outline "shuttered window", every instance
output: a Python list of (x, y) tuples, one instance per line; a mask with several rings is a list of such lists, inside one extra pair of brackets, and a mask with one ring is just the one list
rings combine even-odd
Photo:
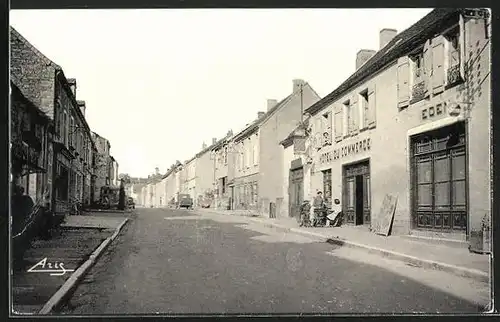
[(398, 109), (402, 109), (408, 106), (410, 97), (409, 80), (410, 73), (409, 68), (409, 57), (405, 56), (398, 59), (397, 83), (398, 101)]
[(433, 70), (432, 77), (432, 82), (433, 94), (437, 94), (441, 93), (444, 89), (444, 82), (445, 78), (444, 63), (445, 57), (444, 44), (444, 40), (443, 36), (439, 36), (434, 38), (432, 42), (432, 66)]

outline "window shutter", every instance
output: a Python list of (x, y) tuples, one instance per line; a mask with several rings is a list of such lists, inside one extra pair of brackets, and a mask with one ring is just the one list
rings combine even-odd
[(351, 123), (351, 133), (356, 134), (359, 132), (359, 103), (358, 105), (359, 99), (358, 101), (359, 93), (354, 93), (351, 102), (351, 119), (350, 117)]
[(445, 73), (444, 68), (444, 53), (445, 55), (444, 46), (444, 39), (441, 35), (433, 39), (432, 50), (432, 63), (433, 67), (432, 82), (433, 94), (437, 94), (441, 93), (444, 89), (444, 77)]
[(315, 143), (315, 147), (318, 149), (322, 147), (323, 144), (322, 139), (322, 121), (321, 119), (322, 117), (319, 113), (316, 117), (315, 122), (315, 129), (314, 129), (316, 141)]
[(424, 64), (425, 82), (425, 97), (429, 96), (431, 91), (433, 70), (432, 53), (431, 44), (430, 40), (427, 40), (424, 46), (423, 55)]
[(465, 53), (466, 49), (465, 46), (465, 41), (464, 37), (465, 33), (465, 26), (464, 19), (462, 15), (460, 15), (459, 20), (459, 44), (460, 54), (459, 52), (460, 58), (460, 73), (461, 77), (465, 80), (465, 60), (466, 62)]
[(405, 107), (409, 105), (409, 99), (410, 95), (409, 86), (409, 78), (410, 74), (409, 65), (409, 58), (406, 56), (398, 58), (398, 70), (397, 75), (398, 81), (397, 85), (398, 97), (398, 107), (401, 108)]
[(373, 85), (369, 87), (368, 92), (368, 100), (366, 116), (367, 123), (365, 124), (370, 128), (374, 128), (376, 124), (376, 103), (375, 98), (376, 100), (375, 93), (375, 85)]
[(337, 103), (334, 107), (334, 124), (335, 142), (338, 142), (342, 140), (343, 132), (343, 112), (342, 105)]

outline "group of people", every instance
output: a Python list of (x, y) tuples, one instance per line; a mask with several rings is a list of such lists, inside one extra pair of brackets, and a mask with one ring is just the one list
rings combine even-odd
[(309, 200), (304, 200), (300, 208), (300, 212), (299, 223), (300, 226), (311, 226), (315, 227), (318, 226), (337, 227), (341, 225), (343, 221), (342, 210), (341, 204), (339, 199), (334, 199), (333, 203), (329, 208), (326, 204), (321, 191), (318, 191), (316, 196), (313, 200), (312, 207)]

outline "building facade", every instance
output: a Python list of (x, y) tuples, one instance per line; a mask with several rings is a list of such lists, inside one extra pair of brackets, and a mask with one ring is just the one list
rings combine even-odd
[(491, 188), (489, 184), (491, 178), (490, 161), (490, 61), (490, 48), (489, 19), (482, 18), (484, 11), (466, 11), (458, 9), (436, 9), (400, 34), (387, 37), (386, 30), (381, 31), (381, 48), (361, 65), (354, 74), (335, 90), (305, 111), (312, 115), (311, 126), (314, 147), (311, 154), (314, 165), (311, 175), (311, 192), (323, 191), (326, 199), (340, 198), (347, 223), (375, 228), (384, 219), (377, 216), (386, 195), (398, 197), (392, 228), (392, 234), (422, 234), (426, 236), (469, 240), (471, 249), (482, 250), (483, 244), (479, 242), (483, 223), (491, 218)]
[(11, 57), (11, 77), (14, 83), (27, 99), (40, 109), (54, 125), (53, 133), (49, 132), (46, 142), (46, 153), (42, 160), (46, 167), (46, 173), (38, 178), (46, 183), (46, 189), (49, 208), (56, 213), (66, 214), (73, 208), (75, 204), (84, 202), (84, 193), (87, 182), (85, 175), (91, 172), (91, 162), (86, 162), (87, 151), (92, 149), (92, 145), (86, 147), (85, 140), (90, 133), (90, 129), (81, 110), (82, 104), (76, 100), (76, 81), (65, 77), (62, 68), (43, 55), (12, 27), (10, 31)]
[(196, 180), (196, 157), (194, 157), (189, 160), (185, 162), (183, 169), (181, 172), (181, 185), (180, 190), (182, 194), (189, 194), (193, 201), (193, 204), (196, 200), (197, 193)]
[(11, 164), (12, 184), (23, 187), (25, 193), (31, 197), (36, 205), (45, 203), (45, 198), (49, 196), (47, 182), (48, 177), (47, 174), (48, 165), (47, 160), (49, 136), (53, 135), (53, 123), (40, 109), (27, 99), (16, 84), (11, 82)]
[(101, 188), (105, 186), (109, 186), (111, 183), (110, 172), (111, 157), (110, 152), (111, 146), (109, 141), (105, 138), (94, 132), (92, 132), (92, 138), (94, 143), (96, 147), (96, 152), (94, 155), (94, 170), (95, 174), (94, 193), (94, 197), (93, 202), (99, 202), (101, 199)]
[(320, 100), (320, 97), (308, 83), (299, 79), (292, 81), (292, 93), (279, 103), (275, 105), (268, 103), (268, 112), (262, 121), (259, 127), (259, 149), (258, 153), (259, 163), (259, 177), (258, 181), (259, 193), (259, 201), (263, 212), (273, 217), (286, 216), (287, 208), (283, 203), (286, 196), (282, 193), (283, 171), (283, 156), (280, 144), (303, 120), (303, 114), (306, 108)]
[(229, 185), (231, 200), (231, 209), (240, 210), (251, 210), (255, 211), (259, 210), (258, 200), (259, 158), (259, 123), (263, 115), (259, 114), (260, 117), (243, 130), (235, 135), (231, 140), (229, 144), (229, 162), (228, 166), (229, 170)]
[(214, 170), (215, 182), (215, 199), (212, 207), (216, 209), (230, 209), (231, 202), (228, 183), (229, 173), (230, 156), (229, 143), (233, 136), (232, 130), (230, 130), (225, 137), (217, 142), (212, 148), (211, 152), (213, 158), (215, 158)]

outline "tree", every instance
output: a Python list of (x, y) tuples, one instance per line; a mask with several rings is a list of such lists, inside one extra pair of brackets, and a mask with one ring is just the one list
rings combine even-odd
[(120, 210), (124, 210), (125, 208), (125, 188), (124, 184), (125, 184), (123, 179), (120, 180), (119, 198), (119, 203), (118, 207)]

